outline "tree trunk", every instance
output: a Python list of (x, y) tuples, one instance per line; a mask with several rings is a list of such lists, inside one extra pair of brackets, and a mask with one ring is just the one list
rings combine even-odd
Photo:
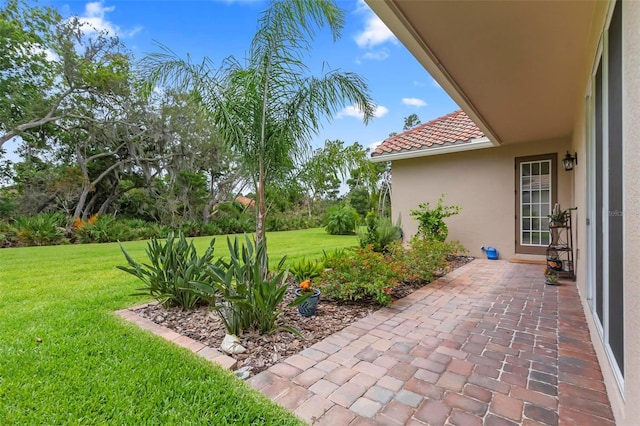
[(87, 166), (86, 160), (81, 149), (80, 144), (77, 144), (75, 148), (76, 154), (76, 159), (82, 173), (83, 183), (82, 188), (82, 192), (75, 209), (73, 218), (76, 219), (80, 218), (82, 214), (89, 192), (90, 194), (91, 186)]
[[(111, 192), (107, 198), (102, 204), (99, 209), (97, 213), (101, 215), (106, 213), (111, 205), (121, 194), (118, 190), (121, 179), (119, 173), (115, 173), (115, 181), (111, 185)], [(114, 215), (115, 217), (115, 212)]]
[(79, 199), (75, 209), (73, 218), (76, 219), (80, 218), (83, 212), (84, 207), (89, 193), (90, 193), (90, 186), (86, 184), (83, 184), (83, 188), (82, 193)]
[(204, 223), (208, 223), (211, 217), (215, 212), (216, 211), (212, 212), (212, 210), (218, 203), (216, 199), (210, 199), (208, 203), (206, 205), (203, 211), (202, 219)]
[(82, 219), (83, 221), (87, 221), (90, 216), (93, 209), (96, 203), (96, 201), (99, 195), (96, 191), (84, 208), (83, 212), (82, 213)]
[(310, 219), (312, 215), (312, 198), (308, 193), (307, 195), (307, 199), (308, 215)]
[(115, 196), (118, 194), (112, 193), (107, 198), (102, 204), (99, 209), (97, 213), (100, 215), (102, 215), (106, 213), (109, 207), (117, 197)]
[(256, 226), (256, 249), (260, 244), (264, 244), (264, 258), (260, 260), (259, 266), (260, 274), (263, 279), (267, 277), (268, 271), (268, 267), (267, 246), (265, 232), (265, 221), (267, 212), (265, 198), (265, 175), (263, 163), (261, 159), (259, 174), (257, 191), (258, 199), (257, 219)]

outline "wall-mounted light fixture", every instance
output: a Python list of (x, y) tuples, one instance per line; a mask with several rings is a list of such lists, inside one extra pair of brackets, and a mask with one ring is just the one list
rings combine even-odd
[(569, 152), (568, 150), (565, 156), (562, 161), (565, 171), (569, 171), (573, 170), (574, 166), (574, 164), (578, 164), (577, 152), (572, 156)]

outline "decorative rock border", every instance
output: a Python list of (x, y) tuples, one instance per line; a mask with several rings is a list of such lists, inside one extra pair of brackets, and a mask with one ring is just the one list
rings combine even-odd
[(166, 327), (159, 325), (148, 319), (139, 316), (134, 310), (157, 304), (157, 302), (150, 303), (116, 311), (114, 312), (124, 319), (137, 325), (143, 329), (152, 332), (152, 333), (193, 352), (209, 361), (220, 365), (222, 368), (232, 370), (236, 367), (237, 361), (215, 349), (193, 339), (182, 335)]

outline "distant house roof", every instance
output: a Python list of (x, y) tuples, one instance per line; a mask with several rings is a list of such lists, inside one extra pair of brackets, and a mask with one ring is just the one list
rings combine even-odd
[(255, 202), (254, 200), (247, 197), (241, 196), (237, 196), (234, 201), (235, 201), (240, 203), (246, 207), (253, 207), (255, 206)]
[(384, 161), (434, 155), (449, 152), (483, 148), (493, 146), (489, 140), (463, 110), (459, 110), (438, 118), (386, 139), (372, 152), (372, 161)]

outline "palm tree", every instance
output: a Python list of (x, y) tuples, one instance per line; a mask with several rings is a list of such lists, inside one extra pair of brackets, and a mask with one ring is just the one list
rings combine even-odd
[(308, 52), (316, 31), (328, 26), (335, 42), (344, 24), (344, 12), (331, 0), (273, 1), (259, 19), (259, 28), (251, 43), (248, 57), (244, 66), (233, 57), (226, 58), (217, 69), (207, 57), (198, 65), (189, 59), (182, 59), (166, 48), (143, 59), (141, 66), (152, 89), (157, 84), (170, 84), (193, 93), (206, 111), (212, 115), (221, 135), (242, 160), (252, 179), (257, 197), (256, 245), (264, 241), (267, 210), (265, 188), (270, 176), (288, 165), (309, 147), (311, 137), (319, 131), (325, 119), (330, 118), (347, 103), (352, 103), (362, 111), (365, 123), (373, 116), (375, 106), (370, 97), (367, 85), (361, 77), (354, 73), (329, 70), (318, 76), (311, 75), (309, 67), (304, 63), (304, 54)]

